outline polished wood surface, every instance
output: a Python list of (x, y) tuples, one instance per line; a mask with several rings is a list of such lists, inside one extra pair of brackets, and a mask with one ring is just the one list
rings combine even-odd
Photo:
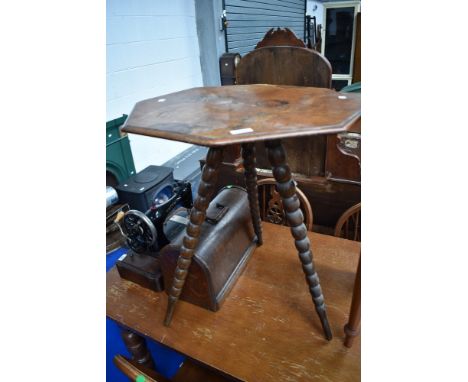
[(360, 337), (356, 338), (354, 345), (350, 350), (343, 346), (344, 333), (342, 329), (347, 317), (360, 250), (360, 243), (308, 232), (327, 305), (329, 317), (335, 339), (329, 343), (323, 338), (318, 317), (314, 314), (308, 289), (304, 287), (304, 275), (287, 227), (264, 223), (263, 235), (265, 243), (255, 251), (248, 265), (219, 312), (214, 313), (183, 301), (179, 302), (177, 317), (169, 328), (162, 325), (167, 303), (166, 295), (148, 290), (120, 278), (115, 268), (107, 274), (107, 315), (115, 321), (201, 362), (244, 380), (253, 381), (309, 381), (314, 380), (351, 382), (360, 381)]
[(216, 87), (195, 88), (142, 101), (137, 103), (127, 119), (123, 128), (124, 132), (144, 135), (207, 146), (221, 146), (237, 143), (251, 142), (259, 140), (333, 133), (345, 131), (360, 119), (360, 94), (342, 95), (330, 89), (318, 88), (257, 84)]

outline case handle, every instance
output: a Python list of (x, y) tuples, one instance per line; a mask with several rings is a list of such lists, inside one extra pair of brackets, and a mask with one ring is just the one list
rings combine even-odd
[[(229, 209), (229, 207), (216, 203), (216, 206), (208, 209), (207, 214), (205, 220), (209, 223), (214, 225), (216, 224), (225, 216)], [(211, 214), (214, 213), (214, 215)]]

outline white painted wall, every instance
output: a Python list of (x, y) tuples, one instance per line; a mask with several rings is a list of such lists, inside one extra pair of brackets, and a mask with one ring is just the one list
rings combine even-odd
[[(310, 0), (307, 0), (306, 7), (306, 14), (311, 16), (315, 16), (317, 21), (317, 24), (321, 24), (324, 28), (323, 17), (324, 8), (322, 2)], [(318, 8), (314, 11), (315, 6)]]
[[(107, 58), (106, 78), (107, 86), (107, 121), (125, 114), (129, 114), (135, 103), (141, 100), (193, 87), (203, 86), (200, 64), (200, 56), (196, 25), (194, 0), (176, 0), (166, 1), (144, 0), (107, 0), (107, 34), (106, 38)], [(129, 134), (136, 170), (139, 171), (151, 164), (158, 165), (163, 163), (191, 145), (154, 138), (150, 138)]]

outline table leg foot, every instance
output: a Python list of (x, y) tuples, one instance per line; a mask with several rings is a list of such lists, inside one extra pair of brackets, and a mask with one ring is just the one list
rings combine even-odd
[(277, 190), (281, 197), (287, 220), (290, 227), (291, 233), (295, 240), (295, 244), (302, 266), (308, 286), (327, 341), (332, 339), (332, 334), (328, 319), (323, 296), (319, 280), (313, 261), (313, 256), (310, 247), (310, 242), (307, 236), (307, 229), (303, 222), (304, 220), (302, 212), (300, 208), (300, 202), (297, 196), (295, 183), (292, 177), (290, 169), (286, 162), (286, 154), (280, 140), (265, 141), (269, 160), (272, 166), (273, 175), (276, 181)]
[(345, 338), (344, 345), (349, 348), (351, 347), (354, 341), (354, 338), (360, 334), (361, 310), (361, 259), (359, 259), (359, 264), (357, 269), (354, 287), (349, 319), (348, 323), (344, 326)]
[(202, 171), (201, 180), (198, 190), (198, 194), (191, 211), (189, 224), (187, 225), (185, 234), (178, 259), (173, 281), (168, 293), (168, 305), (164, 322), (164, 326), (169, 326), (171, 322), (175, 307), (183, 288), (194, 253), (194, 251), (198, 243), (200, 234), (201, 226), (205, 219), (207, 209), (214, 191), (223, 154), (222, 148), (210, 148), (207, 154), (205, 165)]
[(155, 365), (151, 355), (148, 349), (146, 344), (146, 340), (141, 336), (129, 330), (123, 329), (121, 335), (127, 349), (131, 355), (133, 360), (139, 364), (151, 369), (154, 369)]
[(242, 154), (244, 169), (244, 173), (245, 179), (249, 202), (250, 210), (254, 231), (257, 237), (257, 245), (260, 246), (263, 244), (262, 229), (258, 196), (257, 177), (257, 173), (255, 165), (255, 143), (244, 143), (242, 146)]

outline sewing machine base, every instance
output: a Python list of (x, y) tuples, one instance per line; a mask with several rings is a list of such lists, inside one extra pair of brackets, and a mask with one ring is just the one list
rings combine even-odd
[(119, 273), (120, 277), (133, 282), (143, 287), (154, 291), (159, 292), (164, 290), (164, 286), (162, 274), (160, 266), (159, 259), (149, 255), (137, 253), (129, 249), (128, 253), (120, 257), (116, 263), (117, 269)]

